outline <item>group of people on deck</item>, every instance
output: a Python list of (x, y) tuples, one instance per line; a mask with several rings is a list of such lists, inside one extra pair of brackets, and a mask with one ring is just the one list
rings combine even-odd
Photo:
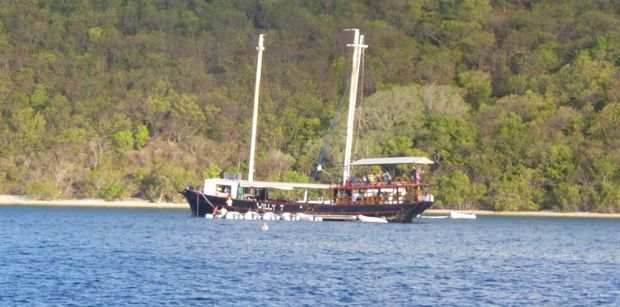
[[(368, 184), (383, 183), (392, 184), (393, 178), (389, 171), (385, 171), (384, 173), (371, 174), (367, 175), (365, 174), (361, 177), (359, 182), (355, 176), (352, 176), (349, 181), (349, 184), (353, 185), (360, 184)], [(421, 166), (417, 168), (414, 166), (409, 173), (409, 179), (413, 182), (419, 184), (421, 181), (421, 177), (424, 172)]]
[(382, 182), (388, 184), (392, 183), (393, 180), (391, 174), (387, 171), (383, 173), (373, 174), (372, 173), (368, 175), (364, 174), (361, 178), (359, 182), (355, 176), (353, 176), (349, 181), (349, 183), (353, 185), (358, 184), (373, 184)]
[[(389, 171), (374, 174), (372, 173), (368, 175), (364, 174), (359, 179), (352, 175), (347, 184), (352, 186), (361, 185), (361, 186), (368, 185), (373, 185), (379, 183), (391, 184), (393, 181), (400, 182), (406, 182), (408, 181), (419, 185), (422, 181), (422, 175), (424, 171), (421, 166), (416, 167), (414, 166), (405, 176), (394, 179)], [(415, 197), (418, 201), (435, 202), (435, 197), (426, 189), (422, 193), (418, 190)], [(361, 193), (352, 189), (353, 190), (348, 190), (349, 195), (353, 201), (361, 201), (364, 197)], [(378, 196), (384, 199), (384, 201), (388, 201), (388, 193), (382, 193), (380, 188)], [(399, 193), (394, 194), (398, 197)]]

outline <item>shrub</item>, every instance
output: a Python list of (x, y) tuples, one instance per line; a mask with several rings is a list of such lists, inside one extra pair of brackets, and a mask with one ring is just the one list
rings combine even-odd
[(124, 190), (122, 184), (118, 181), (116, 180), (110, 184), (102, 191), (101, 195), (105, 200), (109, 201), (113, 200), (118, 199), (121, 197)]
[(41, 179), (31, 182), (26, 185), (26, 190), (25, 192), (28, 197), (35, 199), (57, 199), (60, 194), (58, 188), (54, 182), (50, 179)]
[(120, 132), (116, 132), (113, 136), (113, 140), (114, 150), (120, 153), (123, 153), (129, 151), (133, 149), (134, 140), (132, 135), (131, 132), (127, 131), (118, 131)]

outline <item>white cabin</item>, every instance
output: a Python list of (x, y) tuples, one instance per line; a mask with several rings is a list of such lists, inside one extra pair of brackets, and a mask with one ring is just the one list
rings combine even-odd
[(204, 194), (222, 197), (230, 197), (237, 198), (239, 187), (239, 183), (240, 182), (226, 179), (213, 178), (211, 179), (207, 179), (204, 181), (203, 192)]

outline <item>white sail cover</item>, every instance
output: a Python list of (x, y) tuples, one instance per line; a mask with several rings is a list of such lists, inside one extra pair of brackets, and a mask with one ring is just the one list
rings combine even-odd
[(254, 181), (251, 182), (243, 180), (239, 181), (240, 185), (244, 187), (265, 188), (271, 188), (284, 190), (303, 189), (329, 189), (331, 185), (325, 184), (302, 183), (282, 182), (276, 182)]
[(380, 165), (405, 164), (434, 164), (433, 161), (425, 157), (392, 157), (388, 158), (368, 158), (359, 160), (350, 164), (353, 166)]

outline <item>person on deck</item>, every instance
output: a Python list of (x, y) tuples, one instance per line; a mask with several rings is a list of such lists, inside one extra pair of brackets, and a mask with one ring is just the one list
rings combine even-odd
[(410, 178), (412, 182), (417, 182), (417, 170), (415, 166), (411, 169), (410, 174)]
[(383, 181), (388, 184), (391, 184), (392, 180), (390, 173), (386, 171), (383, 175)]
[(422, 200), (426, 202), (434, 202), (434, 197), (430, 192), (426, 191), (423, 196)]
[(421, 182), (421, 177), (424, 172), (421, 166), (417, 168), (416, 173), (416, 181), (414, 182), (419, 183)]
[(369, 184), (374, 184), (375, 182), (375, 175), (371, 173), (371, 174), (368, 175)]

